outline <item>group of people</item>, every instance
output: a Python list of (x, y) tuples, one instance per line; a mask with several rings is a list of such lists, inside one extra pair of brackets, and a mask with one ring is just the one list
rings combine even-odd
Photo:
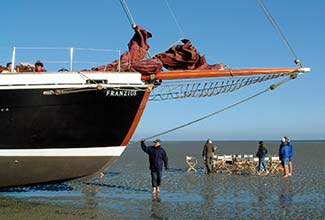
[[(289, 137), (285, 136), (286, 137), (282, 138), (281, 143), (279, 149), (279, 157), (281, 161), (282, 165), (284, 169), (284, 173), (283, 177), (286, 178), (290, 176), (292, 176), (292, 164), (293, 150), (293, 146), (291, 142), (290, 141)], [(202, 157), (203, 157), (205, 169), (207, 174), (210, 174), (212, 171), (212, 162), (215, 151), (217, 150), (217, 146), (213, 144), (211, 139), (208, 139), (203, 148)], [(265, 161), (265, 158), (268, 152), (267, 148), (265, 146), (263, 141), (259, 141), (258, 152), (257, 150), (256, 156), (257, 156), (259, 160), (258, 159), (257, 175), (261, 175), (263, 169), (266, 174), (270, 173), (269, 172), (267, 165)]]
[[(43, 63), (39, 60), (35, 62), (34, 67), (35, 65), (34, 72), (46, 72), (46, 70), (42, 67), (44, 67)], [(13, 73), (17, 72), (15, 68), (13, 67), (12, 62), (8, 62), (5, 69), (0, 72), (3, 73)]]
[[(163, 168), (168, 169), (168, 159), (166, 151), (162, 148), (160, 139), (157, 139), (154, 141), (152, 146), (147, 146), (145, 143), (145, 139), (141, 138), (141, 149), (148, 155), (149, 159), (149, 168), (151, 173), (151, 177), (152, 193), (156, 194), (160, 192), (160, 187), (162, 178), (162, 174)], [(293, 146), (290, 141), (289, 137), (285, 136), (281, 141), (279, 149), (279, 157), (281, 161), (284, 168), (284, 173), (283, 177), (286, 178), (292, 175), (292, 168)], [(203, 148), (202, 157), (203, 157), (206, 173), (209, 174), (212, 172), (212, 162), (214, 154), (217, 150), (217, 146), (213, 144), (211, 139), (208, 139)], [(265, 146), (263, 141), (259, 141), (258, 151), (257, 151), (256, 155), (259, 159), (258, 168), (258, 175), (260, 175), (263, 168), (266, 173), (270, 172), (265, 162), (265, 157), (268, 152)]]
[[(289, 137), (286, 136), (282, 138), (279, 148), (279, 158), (281, 161), (282, 165), (284, 169), (284, 173), (283, 177), (286, 178), (290, 176), (292, 176), (292, 164), (293, 150), (293, 146), (291, 142), (290, 141)], [(259, 159), (258, 170), (258, 175), (260, 175), (262, 171), (263, 168), (266, 173), (268, 173), (268, 168), (265, 162), (265, 157), (268, 152), (268, 151), (264, 145), (263, 141), (259, 141), (259, 147), (257, 152), (256, 155)]]

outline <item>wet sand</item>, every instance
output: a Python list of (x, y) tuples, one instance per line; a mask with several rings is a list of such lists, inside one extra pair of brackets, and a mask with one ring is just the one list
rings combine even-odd
[[(109, 170), (105, 171), (105, 177), (101, 180), (97, 178), (88, 181), (17, 188), (0, 192), (0, 219), (54, 219), (186, 219), (325, 219), (325, 178), (324, 174), (325, 162), (325, 141), (294, 142), (294, 172), (292, 177), (284, 179), (279, 175), (260, 176), (252, 175), (229, 175), (223, 174), (207, 175), (203, 174), (203, 163), (201, 159), (202, 148), (204, 141), (192, 142), (162, 142), (163, 146), (166, 150), (169, 157), (170, 170), (164, 173), (160, 196), (152, 196), (150, 189), (150, 174), (148, 168), (148, 158), (141, 150), (139, 145), (130, 145), (125, 152)], [(217, 154), (255, 154), (257, 149), (257, 141), (227, 141), (225, 142), (215, 142), (218, 146)], [(187, 167), (184, 160), (186, 155), (196, 156), (199, 160), (198, 170), (196, 174), (187, 173)], [(279, 142), (265, 141), (270, 154), (277, 154)]]

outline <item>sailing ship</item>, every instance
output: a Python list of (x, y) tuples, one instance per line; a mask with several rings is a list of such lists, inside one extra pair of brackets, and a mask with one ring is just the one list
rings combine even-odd
[[(106, 169), (120, 156), (127, 146), (137, 127), (148, 101), (165, 99), (204, 96), (210, 96), (232, 91), (259, 82), (281, 77), (292, 79), (309, 70), (301, 66), (286, 68), (229, 69), (223, 64), (209, 65), (188, 39), (182, 39), (180, 44), (175, 45), (168, 50), (153, 57), (146, 58), (149, 47), (146, 40), (152, 36), (148, 31), (137, 25), (133, 25), (135, 33), (129, 44), (129, 50), (120, 56), (120, 58), (106, 65), (96, 67), (89, 70), (56, 72), (35, 72), (32, 65), (17, 65), (17, 72), (5, 73), (0, 73), (0, 168), (0, 188), (55, 182), (91, 177)], [(164, 86), (165, 81), (183, 79), (212, 79), (222, 78), (222, 84), (214, 81), (199, 82), (195, 81), (187, 82), (181, 87), (172, 84)], [(15, 48), (11, 64), (15, 65)], [(158, 89), (167, 88), (164, 92)]]

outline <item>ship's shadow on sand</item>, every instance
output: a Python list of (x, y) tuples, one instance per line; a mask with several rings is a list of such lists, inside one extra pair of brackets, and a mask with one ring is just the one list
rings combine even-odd
[(41, 184), (28, 186), (20, 187), (5, 188), (0, 190), (0, 192), (10, 192), (14, 193), (31, 192), (43, 191), (52, 192), (57, 192), (68, 191), (72, 191), (74, 188), (70, 185), (62, 183), (55, 183), (51, 184)]
[[(0, 194), (1, 192), (12, 193), (35, 192), (41, 192), (39, 191), (50, 192), (66, 192), (76, 190), (79, 188), (78, 185), (86, 184), (87, 185), (92, 185), (96, 186), (96, 184), (91, 182), (73, 181), (75, 182), (65, 183), (55, 183), (37, 184), (28, 186), (14, 187), (0, 189)], [(115, 176), (120, 175), (120, 173), (118, 172), (105, 172), (104, 175)]]
[(110, 184), (98, 182), (83, 182), (82, 184), (91, 186), (107, 188), (112, 188), (121, 190), (125, 191), (142, 192), (150, 192), (150, 190), (146, 189), (141, 189), (128, 186), (124, 186), (120, 185)]
[[(105, 183), (104, 180), (98, 179), (92, 179), (94, 180), (86, 181), (76, 181), (65, 183), (57, 183), (39, 184), (27, 186), (17, 187), (6, 188), (0, 189), (0, 194), (1, 192), (6, 193), (14, 193), (47, 192), (60, 192), (77, 191), (84, 186), (89, 186), (99, 188), (111, 188), (120, 190), (124, 191), (141, 192), (150, 192), (150, 190), (146, 189), (135, 188), (130, 186), (126, 186), (122, 185)], [(114, 177), (115, 177), (121, 174), (118, 172), (104, 172), (105, 176)], [(182, 170), (180, 169), (171, 169), (170, 172), (176, 172)]]

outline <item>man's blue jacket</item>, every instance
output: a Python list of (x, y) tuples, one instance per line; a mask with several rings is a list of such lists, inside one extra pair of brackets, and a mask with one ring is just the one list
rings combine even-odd
[(141, 149), (149, 155), (150, 170), (154, 172), (158, 171), (162, 171), (163, 167), (164, 165), (167, 170), (168, 168), (168, 158), (166, 153), (164, 149), (160, 146), (159, 147), (151, 146), (147, 147), (144, 142), (141, 142)]
[(286, 142), (282, 142), (279, 148), (279, 155), (280, 159), (283, 158), (289, 158), (290, 156), (290, 149), (287, 143)]

